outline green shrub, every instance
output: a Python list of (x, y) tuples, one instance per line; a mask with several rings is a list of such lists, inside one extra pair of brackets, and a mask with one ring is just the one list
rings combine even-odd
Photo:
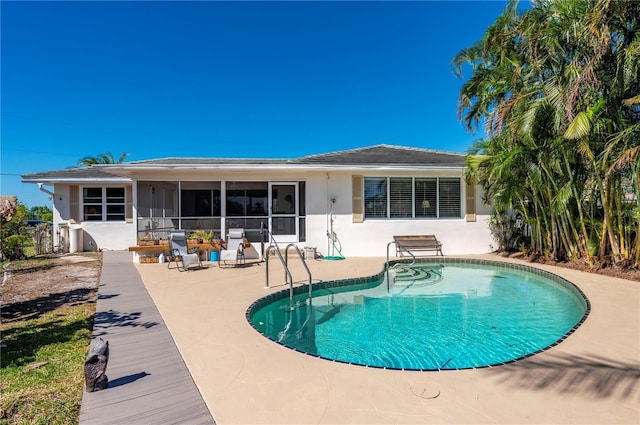
[(24, 245), (30, 241), (29, 237), (22, 235), (10, 235), (2, 240), (1, 249), (2, 257), (7, 260), (14, 260), (25, 259), (26, 257), (24, 250)]

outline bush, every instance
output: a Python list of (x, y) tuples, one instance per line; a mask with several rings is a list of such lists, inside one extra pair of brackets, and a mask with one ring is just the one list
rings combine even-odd
[(3, 260), (9, 260), (22, 259), (26, 257), (24, 252), (23, 245), (30, 239), (23, 235), (26, 225), (26, 220), (31, 217), (29, 212), (24, 204), (17, 202), (15, 211), (9, 214), (0, 217), (0, 252)]
[(29, 237), (22, 235), (12, 235), (7, 237), (2, 241), (1, 248), (2, 257), (7, 260), (17, 260), (26, 258), (23, 248), (25, 244), (29, 242)]

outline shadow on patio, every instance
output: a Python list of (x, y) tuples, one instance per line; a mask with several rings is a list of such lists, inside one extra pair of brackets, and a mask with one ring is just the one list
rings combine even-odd
[(601, 399), (614, 397), (623, 400), (635, 397), (640, 397), (640, 364), (614, 360), (595, 355), (561, 355), (545, 353), (544, 357), (526, 359), (504, 367), (491, 369), (493, 372), (502, 374), (501, 382), (526, 389), (535, 390), (551, 390), (561, 393), (568, 393)]

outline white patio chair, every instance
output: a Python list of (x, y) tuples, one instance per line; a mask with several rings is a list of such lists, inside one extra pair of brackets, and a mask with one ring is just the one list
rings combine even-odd
[(237, 228), (239, 229), (230, 229), (227, 236), (226, 248), (221, 251), (219, 257), (219, 266), (221, 267), (226, 264), (227, 261), (235, 261), (234, 265), (240, 265), (245, 264), (244, 246), (243, 243), (245, 236), (244, 229)]
[(185, 271), (191, 266), (196, 266), (201, 269), (202, 265), (199, 254), (188, 249), (186, 233), (185, 231), (170, 231), (169, 236), (169, 246), (171, 253), (167, 268), (170, 268), (171, 263), (175, 262), (179, 271)]

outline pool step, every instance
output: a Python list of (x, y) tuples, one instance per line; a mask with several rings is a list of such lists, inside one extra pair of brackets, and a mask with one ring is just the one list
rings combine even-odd
[(395, 285), (401, 285), (399, 286), (407, 285), (431, 283), (436, 283), (442, 279), (442, 269), (431, 268), (405, 267), (400, 266), (395, 269), (395, 275), (393, 280)]

